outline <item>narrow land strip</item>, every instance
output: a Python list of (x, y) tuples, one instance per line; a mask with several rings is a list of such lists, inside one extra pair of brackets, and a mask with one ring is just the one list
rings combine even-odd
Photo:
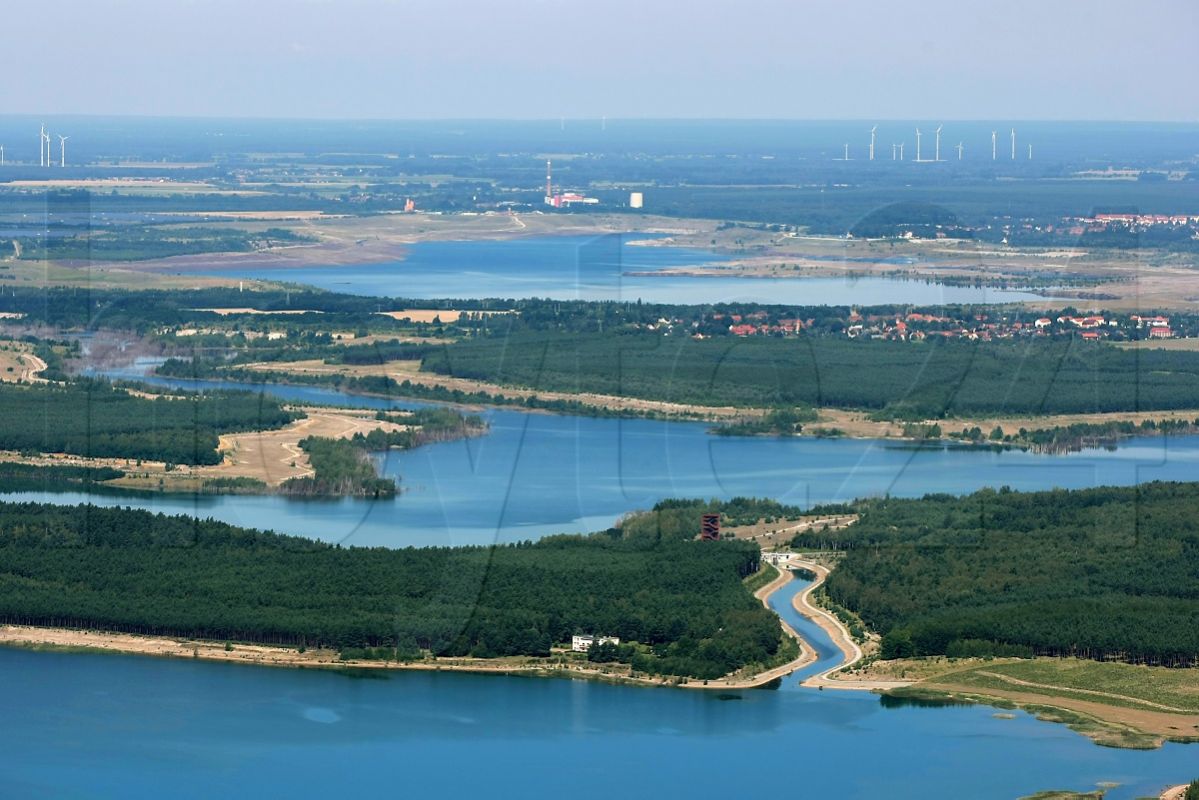
[[(99, 631), (0, 624), (0, 645), (38, 649), (101, 652), (177, 658), (189, 658), (264, 666), (300, 668), (412, 670), (504, 674), (555, 675), (590, 678), (646, 686), (669, 686), (705, 690), (749, 689), (764, 686), (812, 662), (816, 656), (793, 628), (782, 621), (783, 631), (800, 645), (800, 656), (787, 663), (753, 675), (706, 681), (690, 679), (680, 683), (670, 676), (632, 676), (625, 671), (599, 665), (594, 666), (563, 662), (558, 652), (559, 660), (534, 657), (478, 658), (435, 658), (406, 662), (367, 660), (343, 660), (335, 650), (311, 649), (302, 651), (297, 648)], [(780, 576), (753, 594), (765, 605), (769, 597), (794, 579), (789, 571), (781, 571)]]
[[(397, 360), (365, 365), (327, 364), (321, 358), (288, 362), (256, 362), (239, 366), (255, 372), (301, 376), (386, 377), (400, 384), (407, 382), (416, 386), (523, 400), (534, 398), (551, 402), (569, 402), (610, 412), (620, 412), (719, 422), (761, 418), (771, 409), (753, 407), (709, 406), (608, 394), (546, 390), (449, 376), (422, 370), (419, 360)], [(1144, 422), (1180, 421), (1191, 422), (1199, 418), (1199, 408), (1168, 411), (998, 416), (991, 415), (971, 417), (925, 420), (915, 426), (927, 428), (937, 425), (946, 433), (977, 427), (987, 434), (998, 427), (1008, 434), (1064, 428), (1074, 425), (1109, 425), (1126, 422), (1139, 426)], [(800, 435), (827, 436), (830, 431), (847, 438), (915, 440), (904, 422), (873, 419), (870, 412), (864, 410), (820, 408), (816, 422), (806, 425)]]

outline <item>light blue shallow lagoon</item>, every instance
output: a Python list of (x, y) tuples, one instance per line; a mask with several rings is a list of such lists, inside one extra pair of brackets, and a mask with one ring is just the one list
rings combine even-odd
[[(730, 258), (700, 249), (630, 244), (648, 238), (643, 234), (531, 237), (489, 241), (432, 241), (409, 245), (403, 260), (367, 265), (316, 266), (295, 268), (189, 267), (188, 272), (297, 283), (343, 293), (419, 299), (464, 298), (532, 298), (641, 301), (674, 304), (752, 302), (803, 305), (839, 305), (997, 303), (1046, 299), (1027, 291), (944, 284), (922, 280), (868, 277), (749, 278), (652, 274), (665, 269), (703, 266)], [(851, 274), (855, 271), (855, 259), (826, 259)], [(907, 267), (909, 260), (896, 262)]]

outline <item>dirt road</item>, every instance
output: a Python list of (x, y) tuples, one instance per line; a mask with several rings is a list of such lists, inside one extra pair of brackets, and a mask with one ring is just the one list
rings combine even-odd
[(39, 375), (49, 367), (44, 360), (30, 352), (25, 351), (7, 350), (0, 352), (0, 381), (7, 382), (45, 382)]
[(801, 614), (814, 622), (827, 632), (835, 645), (842, 651), (844, 659), (834, 666), (808, 678), (803, 682), (803, 686), (868, 691), (883, 690), (910, 685), (911, 681), (858, 680), (831, 677), (834, 673), (858, 663), (864, 656), (862, 649), (853, 639), (848, 630), (834, 615), (813, 603), (810, 595), (826, 581), (830, 570), (822, 565), (805, 561), (793, 561), (792, 565), (814, 572), (818, 576), (804, 591), (796, 595), (793, 601), (794, 608)]
[(407, 426), (375, 419), (372, 413), (356, 410), (301, 409), (307, 416), (280, 430), (231, 434), (220, 436), (220, 450), (226, 455), (221, 465), (198, 469), (195, 473), (205, 478), (230, 477), (251, 477), (274, 487), (292, 478), (307, 477), (313, 474), (307, 454), (298, 446), (301, 440), (310, 436), (339, 439), (350, 438), (359, 433), (365, 435), (376, 428), (388, 432), (405, 430)]

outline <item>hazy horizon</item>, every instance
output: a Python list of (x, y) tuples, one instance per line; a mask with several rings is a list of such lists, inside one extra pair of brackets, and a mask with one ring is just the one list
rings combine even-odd
[(568, 1), (518, 0), (499, 5), (470, 0), (260, 0), (249, 6), (228, 0), (126, 0), (114, 5), (65, 0), (51, 10), (31, 4), (6, 10), (10, 36), (3, 55), (7, 113), (23, 115), (368, 121), (419, 120), (693, 119), (850, 121), (908, 119), (1143, 122), (1199, 121), (1199, 91), (1189, 79), (1199, 68), (1199, 8), (1186, 0), (1145, 0), (1131, 13), (1123, 2), (1067, 0), (1049, 5), (1021, 0), (979, 12), (946, 0), (930, 0), (913, 9), (846, 8), (830, 0), (754, 0), (703, 8), (678, 0), (612, 0), (601, 8)]

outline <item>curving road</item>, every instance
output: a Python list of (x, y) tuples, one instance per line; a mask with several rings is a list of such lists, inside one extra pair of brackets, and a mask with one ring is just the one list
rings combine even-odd
[(822, 565), (802, 560), (791, 560), (790, 566), (809, 570), (818, 577), (793, 599), (793, 606), (798, 613), (811, 620), (828, 633), (833, 643), (844, 654), (842, 659), (826, 669), (805, 679), (801, 685), (808, 687), (871, 691), (909, 686), (913, 681), (895, 681), (840, 679), (832, 678), (832, 674), (861, 661), (864, 656), (862, 649), (853, 639), (848, 630), (834, 615), (812, 602), (811, 596), (826, 580), (830, 570)]

